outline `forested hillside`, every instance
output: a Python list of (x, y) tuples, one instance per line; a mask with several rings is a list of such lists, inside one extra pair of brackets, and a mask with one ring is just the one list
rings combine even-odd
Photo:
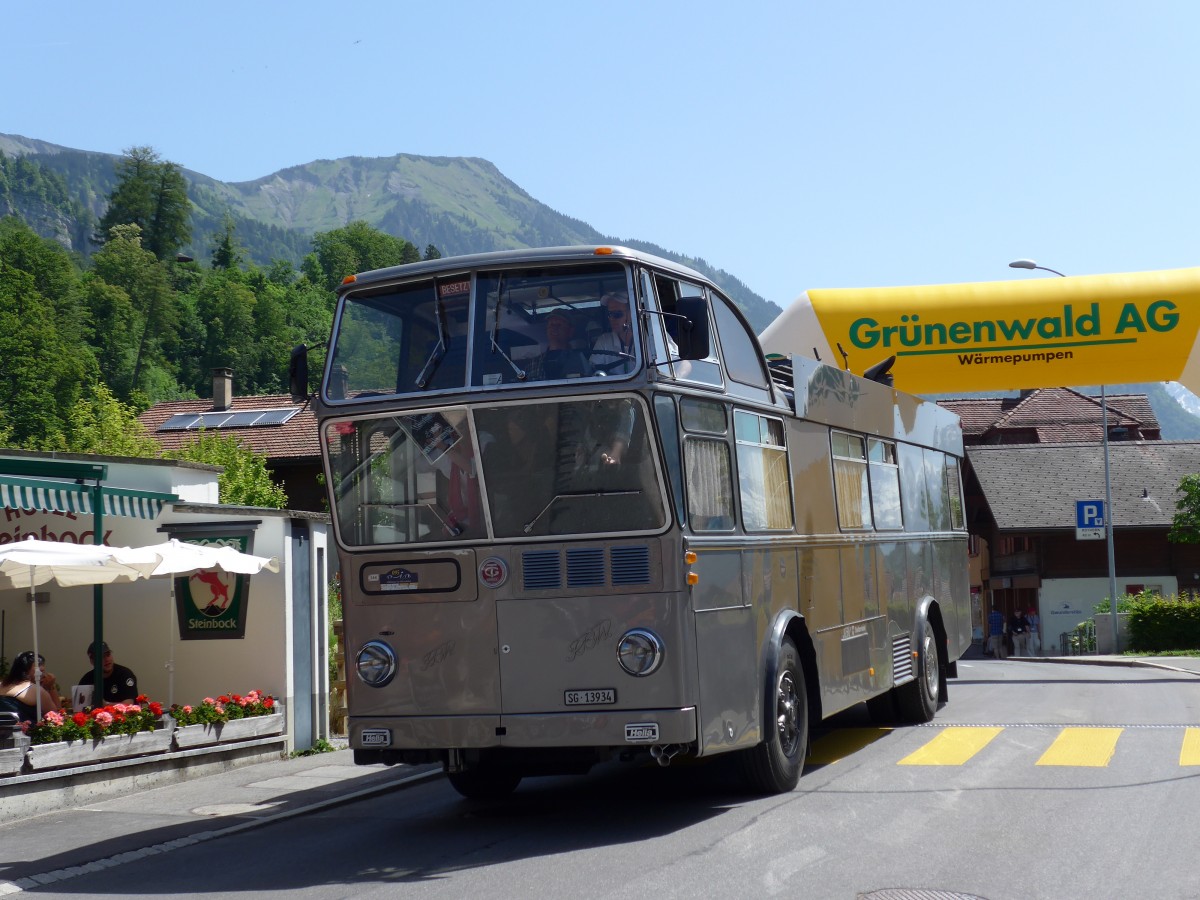
[[(280, 259), (298, 268), (311, 248), (312, 236), (359, 221), (422, 248), (433, 244), (445, 255), (537, 246), (618, 242), (684, 263), (711, 277), (743, 310), (756, 330), (761, 331), (781, 310), (752, 291), (740, 280), (700, 259), (669, 251), (644, 240), (601, 234), (585, 223), (556, 211), (535, 200), (486, 160), (462, 157), (425, 157), (403, 154), (392, 157), (321, 160), (283, 170), (253, 181), (229, 184), (180, 167), (191, 205), (191, 240), (180, 249), (197, 260), (209, 259), (227, 223), (232, 226), (247, 261), (266, 268)], [(33, 203), (14, 198), (14, 211), (40, 233), (88, 256), (95, 249), (80, 239), (89, 232), (88, 215), (99, 221), (117, 181), (115, 172), (118, 156), (74, 150), (18, 136), (0, 135), (0, 153), (61, 179), (68, 195), (88, 211), (75, 216), (61, 209), (62, 223), (33, 222)]]

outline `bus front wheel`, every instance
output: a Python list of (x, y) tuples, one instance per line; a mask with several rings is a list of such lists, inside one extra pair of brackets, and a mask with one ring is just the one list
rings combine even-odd
[(447, 777), (454, 789), (463, 797), (474, 800), (497, 800), (508, 796), (515, 790), (521, 780), (521, 774), (512, 770), (500, 768), (478, 768), (447, 773)]
[(768, 721), (764, 742), (743, 752), (742, 760), (745, 779), (753, 790), (765, 793), (783, 793), (795, 789), (802, 772), (808, 744), (808, 705), (804, 675), (797, 648), (790, 638), (784, 638), (780, 645), (772, 696), (774, 714)]

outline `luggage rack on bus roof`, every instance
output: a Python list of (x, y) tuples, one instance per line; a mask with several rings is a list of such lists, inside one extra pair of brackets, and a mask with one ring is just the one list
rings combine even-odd
[(794, 373), (791, 357), (773, 353), (766, 355), (767, 368), (771, 379), (774, 384), (786, 398), (790, 407), (795, 410), (794, 391)]

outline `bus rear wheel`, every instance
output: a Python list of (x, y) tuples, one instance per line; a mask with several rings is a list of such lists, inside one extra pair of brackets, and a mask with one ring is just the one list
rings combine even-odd
[(780, 645), (772, 696), (775, 707), (763, 742), (743, 752), (742, 759), (743, 773), (748, 786), (755, 791), (769, 794), (789, 792), (795, 788), (802, 772), (808, 744), (808, 706), (805, 680), (796, 645), (788, 638), (784, 638)]
[(933, 719), (941, 697), (942, 670), (943, 664), (936, 633), (927, 617), (918, 636), (917, 671), (915, 680), (894, 689), (897, 710), (902, 720), (913, 723), (925, 723)]
[(447, 773), (447, 777), (454, 789), (463, 797), (474, 800), (498, 800), (508, 796), (516, 789), (522, 778), (520, 773), (509, 769), (499, 768), (476, 768), (462, 771)]

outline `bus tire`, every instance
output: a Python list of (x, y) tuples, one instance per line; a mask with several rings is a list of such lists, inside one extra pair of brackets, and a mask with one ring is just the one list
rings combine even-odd
[(774, 713), (762, 743), (743, 752), (741, 759), (744, 777), (749, 787), (757, 792), (772, 794), (788, 792), (796, 787), (802, 772), (808, 744), (808, 703), (804, 675), (797, 648), (791, 639), (784, 637), (780, 644), (772, 696), (775, 704)]
[(929, 722), (933, 719), (940, 700), (941, 671), (944, 664), (941, 655), (936, 633), (927, 616), (923, 621), (918, 640), (917, 663), (917, 676), (914, 680), (894, 689), (897, 711), (903, 721), (917, 724)]
[(516, 788), (522, 779), (520, 773), (511, 769), (497, 768), (477, 768), (463, 771), (447, 773), (447, 777), (454, 789), (465, 798), (473, 800), (497, 800), (509, 796)]

